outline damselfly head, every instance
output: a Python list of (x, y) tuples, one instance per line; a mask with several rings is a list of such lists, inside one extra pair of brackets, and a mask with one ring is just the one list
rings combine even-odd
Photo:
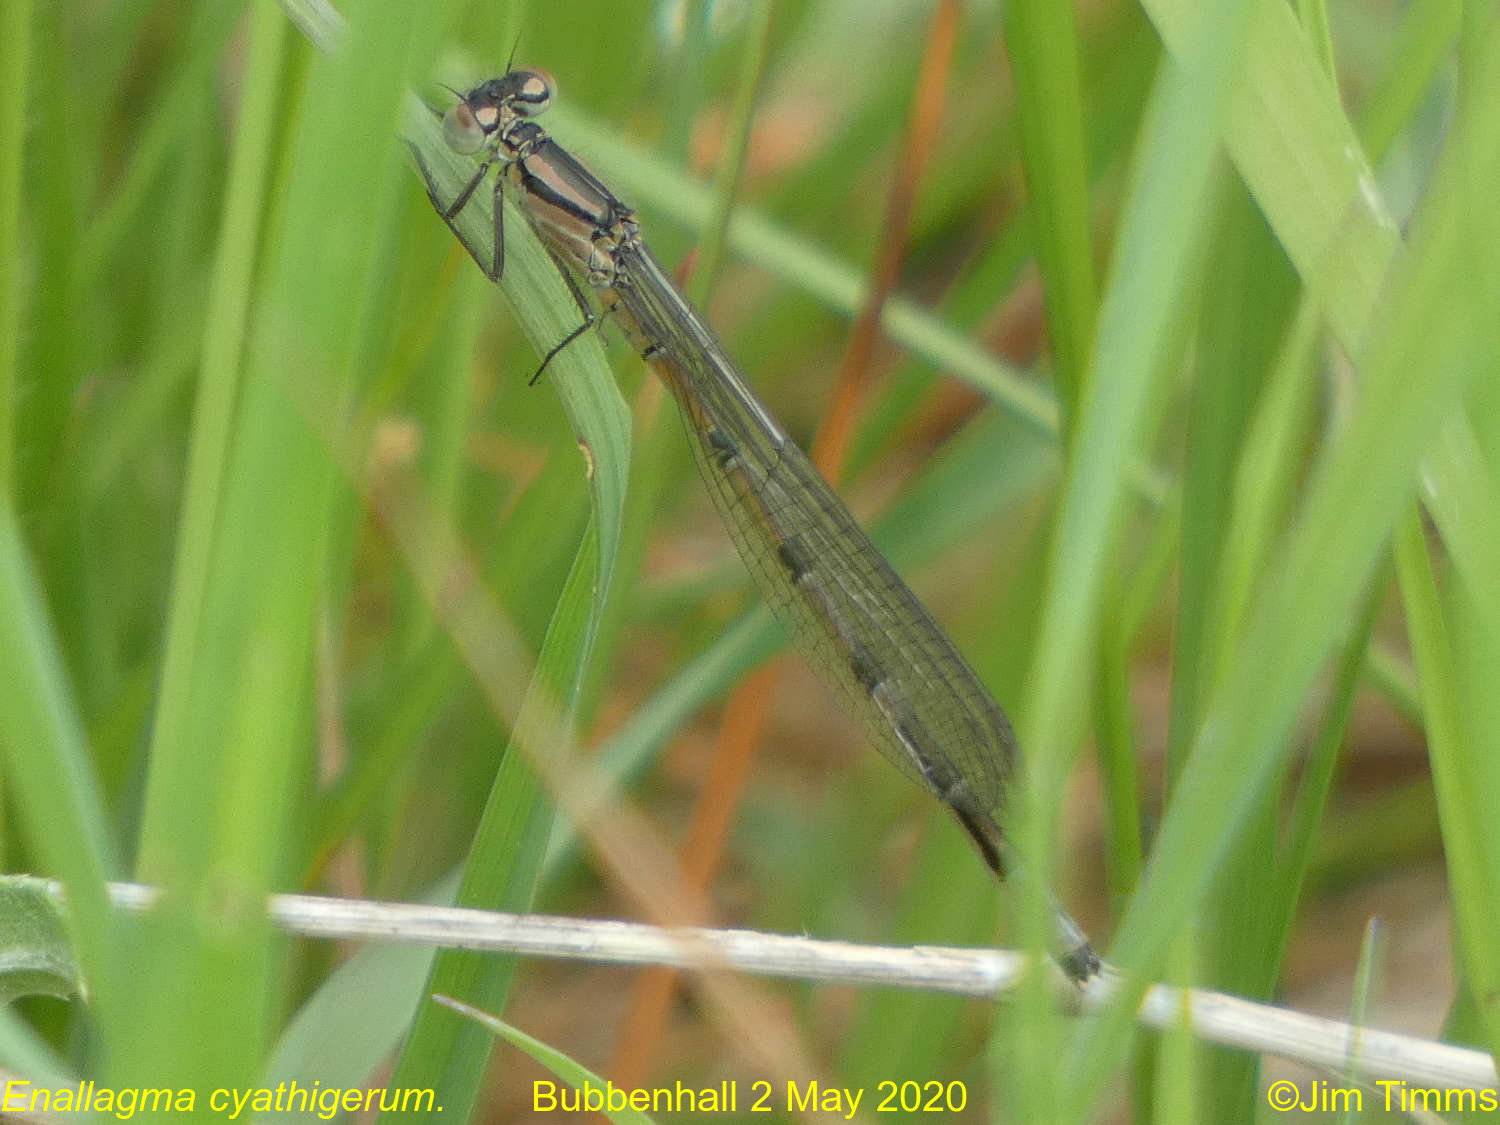
[(550, 75), (540, 70), (521, 69), (509, 71), (501, 77), (490, 80), (461, 95), (444, 116), (445, 139), (452, 149), (466, 155), (478, 152), (496, 132), (502, 129), (507, 119), (532, 118), (544, 112), (551, 104), (555, 87)]

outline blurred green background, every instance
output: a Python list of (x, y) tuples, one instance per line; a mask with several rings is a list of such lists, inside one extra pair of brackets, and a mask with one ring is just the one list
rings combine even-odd
[[(695, 477), (672, 406), (609, 326), (569, 348), (535, 389), (526, 381), (579, 314), (513, 213), (503, 300), (432, 212), (403, 136), (457, 184), (470, 166), (438, 150), (408, 91), (439, 107), (511, 59), (554, 75), (560, 102), (544, 122), (627, 201), (784, 425), (806, 445), (818, 434), (881, 254), (899, 256), (898, 283), (861, 379), (840, 489), (1015, 719), (1030, 771), (1008, 815), (1102, 952), (1146, 974), (1494, 1048), (1497, 992), (1500, 762), (1500, 394), (1496, 394), (1500, 57), (1488, 5), (1422, 0), (1407, 4), (937, 3), (890, 0), (573, 0), (569, 5), (349, 2), (340, 31), (318, 4), (5, 1), (0, 50), (0, 696), (5, 868), (62, 878), (89, 1002), (30, 996), (0, 1028), (0, 1059), (15, 1073), (200, 1090), (281, 1082), (432, 1087), (448, 1113), (525, 1120), (534, 1063), (424, 1000), (425, 952), (289, 940), (273, 933), (259, 905), (271, 889), (408, 901), (450, 897), (465, 858), (464, 902), (561, 914), (649, 919), (665, 869), (553, 814), (545, 759), (573, 748), (607, 765), (663, 849), (706, 860), (705, 809), (728, 809), (723, 859), (703, 863), (718, 923), (860, 941), (981, 945), (1022, 940), (1025, 904), (999, 891), (944, 813), (877, 759), (794, 657), (725, 699), (781, 646)], [(462, 994), (601, 1073), (629, 1064), (638, 1083), (962, 1081), (966, 1120), (1268, 1119), (1255, 1059), (1131, 1033), (1125, 1010), (1086, 1024), (1054, 1016), (1040, 991), (1004, 1005), (820, 985), (755, 984), (755, 1011), (816, 1074), (775, 1074), (692, 984), (664, 1004), (659, 1039), (632, 971), (465, 956), (443, 959), (428, 987)], [(102, 881), (135, 878), (171, 892), (149, 921), (109, 913)], [(739, 793), (720, 755), (738, 740), (756, 751)], [(903, 231), (888, 218), (898, 189), (914, 201)]]

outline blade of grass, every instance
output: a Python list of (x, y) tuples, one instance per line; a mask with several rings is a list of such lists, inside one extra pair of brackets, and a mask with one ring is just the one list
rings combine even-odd
[(1175, 944), (1169, 958), (1167, 980), (1182, 987), (1183, 1007), (1179, 1025), (1164, 1033), (1156, 1057), (1151, 1094), (1157, 1120), (1191, 1122), (1200, 1119), (1207, 1094), (1204, 1053), (1191, 1034), (1192, 1021), (1186, 982), (1201, 978), (1201, 971), (1195, 963), (1197, 959), (1197, 945), (1191, 933), (1184, 933)]
[[(438, 1004), (455, 1012), (517, 1047), (578, 1091), (592, 1090), (600, 1093), (600, 1109), (606, 1118), (617, 1125), (651, 1125), (652, 1118), (627, 1104), (621, 1108), (614, 1108), (605, 1100), (604, 1093), (612, 1085), (561, 1052), (482, 1011), (442, 994), (435, 994), (432, 998)], [(539, 1111), (561, 1108), (534, 1100), (532, 1104)]]
[(1495, 900), (1495, 852), (1487, 796), (1494, 788), (1473, 789), (1474, 783), (1489, 781), (1478, 761), (1484, 733), (1469, 728), (1472, 701), (1465, 698), (1466, 678), (1459, 668), (1460, 655), (1455, 635), (1462, 615), (1447, 615), (1433, 575), (1421, 519), (1414, 509), (1397, 530), (1395, 556), (1410, 634), (1421, 680), (1429, 750), (1440, 813), (1465, 990), (1470, 994), (1492, 1054), (1500, 1043), (1500, 1025), (1493, 1002), (1495, 970), (1482, 963), (1494, 950), (1494, 934), (1490, 906)]
[[(343, 57), (312, 63), (301, 105), (280, 221), (269, 234), (272, 261), (255, 312), (256, 333), (234, 423), (203, 599), (197, 649), (183, 696), (181, 720), (153, 748), (138, 870), (173, 891), (125, 946), (126, 976), (135, 1000), (130, 1027), (116, 1029), (110, 1074), (123, 1081), (208, 1088), (242, 1084), (258, 1071), (277, 962), (261, 904), (286, 860), (279, 841), (295, 810), (293, 778), (309, 752), (309, 670), (331, 527), (339, 526), (353, 495), (338, 489), (326, 434), (317, 430), (353, 392), (361, 318), (389, 281), (369, 271), (393, 233), (384, 222), (398, 196), (394, 141), (407, 69), (419, 65), (426, 38), (414, 24), (418, 13), (397, 3), (366, 4)], [(256, 18), (268, 35), (277, 17), (274, 11)], [(201, 989), (171, 987), (177, 978), (201, 983)]]
[[(1371, 1024), (1374, 1013), (1374, 994), (1383, 982), (1384, 972), (1384, 945), (1382, 928), (1377, 917), (1367, 920), (1356, 966), (1349, 1023), (1359, 1031)], [(1350, 1064), (1344, 1069), (1343, 1080), (1350, 1088), (1361, 1079), (1354, 1061), (1359, 1049), (1358, 1040), (1350, 1053)], [(1351, 1098), (1342, 1117), (1342, 1125), (1355, 1125), (1359, 1118), (1355, 1100)]]
[(1494, 562), (1500, 558), (1500, 502), (1495, 491), (1500, 478), (1488, 462), (1467, 412), (1460, 412), (1449, 422), (1424, 467), (1424, 504), (1437, 525), (1446, 550), (1467, 590), (1481, 627), (1500, 637), (1500, 578)]
[(209, 306), (202, 333), (198, 388), (188, 458), (187, 481), (178, 528), (175, 569), (152, 733), (152, 757), (159, 760), (180, 744), (201, 636), (202, 618), (211, 578), (213, 528), (217, 521), (240, 381), (243, 346), (251, 301), (256, 249), (265, 208), (283, 68), (284, 22), (272, 5), (254, 5), (239, 125), (230, 157), (227, 189), (220, 221), (217, 258), (209, 287)]
[(1072, 6), (1043, 0), (1013, 0), (1004, 7), (1006, 47), (1016, 88), (1016, 105), (1023, 162), (1026, 173), (1036, 250), (1048, 311), (1048, 335), (1054, 362), (1054, 375), (1064, 418), (1074, 415), (1083, 392), (1093, 340), (1096, 293), (1076, 30)]
[[(586, 535), (539, 656), (535, 678), (516, 721), (516, 733), (505, 754), (468, 859), (456, 901), (457, 905), (523, 912), (530, 909), (552, 822), (552, 811), (528, 754), (554, 752), (556, 747), (523, 744), (521, 731), (535, 728), (534, 712), (545, 713), (560, 705), (566, 717), (576, 704), (597, 621), (595, 590), (608, 585), (608, 576), (597, 573), (599, 550), (593, 534)], [(394, 1088), (432, 1089), (444, 1111), (467, 1117), (476, 1098), (493, 1042), (468, 1025), (459, 1024), (424, 1006), (418, 1010), (417, 1020), (391, 1082)], [(502, 1008), (515, 974), (516, 960), (454, 950), (439, 954), (423, 990), (461, 994), (490, 1007)], [(385, 1114), (382, 1119), (400, 1120), (405, 1114)]]
[[(76, 256), (81, 252), (80, 167), (85, 157), (73, 140), (70, 122), (78, 119), (75, 84), (70, 82), (68, 41), (73, 9), (45, 3), (35, 10), (30, 46), (34, 54), (27, 102), (36, 114), (27, 158), (36, 182), (46, 188), (28, 208), (33, 243), (34, 271), (31, 281), (31, 329), (21, 341), (20, 371), (25, 372), (25, 384), (18, 388), (16, 432), (28, 435), (14, 466), (16, 495), (34, 503), (54, 498), (63, 483), (53, 471), (53, 460), (79, 379), (79, 354), (86, 325), (79, 322), (89, 311), (81, 303)], [(42, 572), (47, 573), (55, 547), (52, 523), (58, 514), (48, 508), (34, 545)]]
[[(595, 337), (584, 336), (555, 358), (552, 377), (585, 454), (594, 521), (578, 552), (538, 658), (537, 668), (471, 850), (458, 900), (461, 905), (520, 910), (530, 907), (553, 818), (529, 754), (558, 752), (556, 747), (526, 740), (522, 732), (536, 733), (533, 715), (562, 708), (560, 719), (567, 723), (578, 703), (617, 560), (628, 470), (630, 436), (628, 414)], [(423, 1008), (398, 1065), (395, 1085), (435, 1089), (444, 1111), (466, 1116), (475, 1100), (491, 1045), (489, 1038)], [(577, 307), (525, 220), (507, 204), (505, 293), (522, 324), (542, 352), (576, 326)], [(465, 996), (486, 1007), (502, 1008), (515, 972), (515, 960), (452, 952), (437, 959), (429, 978), (429, 989)], [(405, 134), (441, 198), (455, 198), (476, 166), (447, 147), (436, 118), (424, 108), (413, 107)], [(467, 246), (486, 247), (493, 231), (492, 193), (480, 190), (457, 218)]]
[[(1217, 575), (1226, 568), (1224, 527), (1232, 521), (1232, 482), (1261, 396), (1274, 371), (1275, 351), (1295, 302), (1297, 280), (1264, 220), (1237, 179), (1225, 176), (1214, 226), (1213, 284), (1206, 289), (1196, 342), (1197, 367), (1187, 421), (1187, 456), (1183, 471), (1182, 550), (1172, 669), (1172, 692), (1167, 767), (1168, 793), (1184, 765), (1183, 757), (1219, 672), (1218, 654), (1239, 637), (1220, 632), (1221, 624), (1212, 614), (1220, 592)], [(1271, 903), (1257, 886), (1267, 852), (1274, 849), (1278, 828), (1278, 791), (1272, 786), (1239, 842), (1226, 859), (1202, 910), (1203, 928), (1195, 964), (1204, 974), (1197, 984), (1262, 999), (1273, 985), (1265, 966), (1277, 963), (1265, 948), (1271, 932)], [(1198, 1097), (1209, 1118), (1235, 1118), (1254, 1089), (1255, 1059), (1213, 1051), (1198, 1059)]]
[[(1244, 63), (1225, 121), (1225, 144), (1235, 164), (1305, 284), (1315, 293), (1340, 340), (1353, 349), (1361, 339), (1399, 241), (1396, 226), (1385, 210), (1354, 131), (1341, 109), (1337, 90), (1289, 4), (1257, 3), (1245, 44)], [(1180, 0), (1150, 0), (1144, 6), (1173, 55), (1179, 54), (1206, 16), (1203, 7)]]
[(730, 216), (744, 175), (755, 105), (764, 81), (769, 58), (774, 11), (773, 0), (755, 0), (752, 10), (753, 24), (743, 36), (744, 48), (739, 73), (727, 119), (727, 128), (714, 181), (711, 207), (700, 230), (696, 262), (684, 292), (693, 303), (702, 307), (718, 275)]
[(78, 268), (82, 284), (97, 285), (106, 275), (127, 234), (138, 226), (142, 214), (151, 206), (151, 193), (193, 117), (200, 111), (204, 90), (211, 88), (214, 72), (221, 64), (226, 42), (241, 22), (247, 5), (241, 0), (194, 8), (188, 34), (181, 41), (178, 57), (169, 65), (173, 79), (147, 117), (148, 127), (131, 155), (130, 163), (109, 200), (104, 202), (91, 222), (89, 236), (82, 248)]
[[(1226, 184), (1215, 237), (1214, 270), (1217, 281), (1205, 298), (1199, 328), (1198, 365), (1187, 421), (1186, 461), (1183, 470), (1183, 548), (1173, 656), (1171, 716), (1167, 770), (1169, 779), (1176, 777), (1200, 715), (1201, 699), (1209, 693), (1216, 678), (1224, 626), (1213, 613), (1222, 592), (1221, 573), (1230, 566), (1225, 529), (1235, 517), (1233, 481), (1243, 450), (1265, 457), (1251, 439), (1251, 427), (1276, 358), (1272, 351), (1282, 336), (1296, 283), (1263, 221), (1239, 183)], [(1294, 369), (1304, 387), (1312, 380), (1312, 370), (1300, 364)], [(1293, 462), (1289, 456), (1268, 466), (1284, 474)], [(1260, 560), (1254, 554), (1242, 562), (1254, 572)], [(1238, 636), (1239, 621), (1231, 618), (1229, 637)], [(1278, 412), (1272, 420), (1285, 427), (1288, 415)]]
[[(287, 1021), (267, 1063), (264, 1078), (268, 1086), (294, 1081), (309, 1087), (316, 1080), (326, 1088), (346, 1088), (366, 1084), (408, 1031), (411, 1013), (423, 999), (422, 987), (436, 955), (435, 947), (400, 943), (388, 944), (366, 943), (320, 981), (317, 988)], [(456, 872), (439, 880), (418, 901), (444, 906), (453, 904), (460, 876)]]
[(1279, 934), (1272, 947), (1279, 952), (1287, 945), (1301, 891), (1318, 842), (1317, 834), (1332, 788), (1338, 755), (1352, 710), (1361, 672), (1390, 579), (1390, 565), (1386, 563), (1381, 566), (1367, 593), (1365, 605), (1339, 656), (1327, 704), (1301, 780), (1278, 857), (1278, 886), (1268, 894), (1277, 916)]
[[(1077, 687), (1095, 666), (1101, 592), (1124, 512), (1126, 469), (1147, 441), (1181, 335), (1222, 120), (1248, 15), (1245, 3), (1222, 3), (1203, 13), (1213, 32), (1200, 35), (1185, 64), (1163, 67), (1143, 135), (1129, 206), (1121, 225), (1100, 315), (1092, 368), (1100, 375), (1088, 382), (1074, 430), (1051, 547), (1041, 621), (1022, 727), (1029, 782), (1024, 802), (1018, 801), (1018, 850), (1046, 876), (1063, 785), (1088, 708), (1076, 706)], [(1028, 1073), (1050, 1074), (1058, 1053), (1056, 1022), (1041, 984), (1022, 990), (1028, 1026), (1054, 1030), (1029, 1037)], [(1048, 1111), (1068, 1121), (1082, 1113), (1078, 1091), (1059, 1076)], [(1039, 892), (1028, 895), (1028, 945), (1042, 947), (1047, 906)]]
[(1099, 651), (1100, 668), (1094, 703), (1097, 753), (1104, 792), (1106, 831), (1106, 878), (1112, 902), (1123, 902), (1137, 887), (1143, 864), (1143, 816), (1139, 762), (1130, 697), (1131, 650), (1176, 561), (1180, 536), (1180, 505), (1169, 503), (1159, 518), (1136, 569), (1120, 594), (1121, 611), (1107, 620)]
[(89, 759), (82, 724), (76, 711), (54, 633), (49, 624), (42, 595), (8, 501), (0, 497), (0, 635), (7, 639), (0, 647), (0, 749), (4, 754), (6, 773), (28, 841), (38, 859), (61, 879), (69, 894), (71, 935), (83, 976), (105, 1018), (118, 1011), (118, 998), (113, 991), (109, 937), (113, 927), (104, 881), (119, 872), (108, 821)]
[(57, 1088), (72, 1085), (78, 1081), (77, 1073), (69, 1070), (55, 1052), (15, 1010), (7, 1008), (0, 1015), (0, 1062), (12, 1075), (25, 1075), (36, 1088)]
[(1410, 121), (1414, 109), (1429, 90), (1434, 76), (1447, 61), (1457, 33), (1464, 6), (1460, 0), (1418, 0), (1403, 11), (1401, 26), (1388, 52), (1390, 62), (1377, 85), (1365, 99), (1358, 120), (1359, 137), (1373, 160), (1379, 161), (1399, 131)]
[[(1289, 733), (1302, 700), (1340, 633), (1389, 531), (1409, 499), (1418, 462), (1470, 381), (1489, 369), (1495, 346), (1474, 312), (1495, 293), (1497, 260), (1470, 251), (1495, 244), (1495, 217), (1468, 194), (1500, 173), (1500, 116), (1472, 110), (1462, 115), (1451, 136), (1412, 251), (1364, 356), (1365, 385), (1341, 441), (1321, 459), (1296, 525), (1260, 597), (1243, 645), (1206, 712), (1187, 768), (1162, 828), (1147, 879), (1120, 928), (1114, 947), (1121, 962), (1144, 971), (1157, 964), (1213, 869), (1226, 839), (1226, 825), (1234, 825), (1287, 753)], [(1106, 1069), (1128, 1036), (1128, 1014), (1139, 994), (1139, 984), (1124, 990), (1124, 1005), (1082, 1031), (1077, 1046), (1071, 1088), (1090, 1101)], [(1500, 45), (1491, 31), (1477, 60), (1473, 78), (1487, 106), (1500, 78)]]
[(0, 102), (0, 497), (14, 501), (17, 370), (20, 342), (23, 261), (19, 243), (22, 175), (29, 85), (28, 74), (31, 52), (32, 0), (14, 0), (0, 14)]
[[(482, 274), (462, 266), (462, 277), (454, 288), (451, 304), (440, 323), (440, 337), (430, 379), (421, 379), (415, 388), (420, 397), (418, 419), (422, 431), (421, 476), (437, 512), (454, 524), (459, 523), (470, 422), (474, 406), (470, 373), (472, 359), (493, 293)], [(421, 602), (419, 591), (407, 585), (403, 602), (400, 649), (405, 659), (417, 661), (436, 633), (436, 623)]]

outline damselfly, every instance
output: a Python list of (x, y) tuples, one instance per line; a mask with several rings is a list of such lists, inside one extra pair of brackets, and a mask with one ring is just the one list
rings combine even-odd
[[(580, 274), (675, 396), (691, 438), (696, 463), (722, 518), (763, 595), (818, 675), (891, 763), (942, 801), (962, 825), (992, 871), (1002, 879), (1013, 865), (999, 820), (1016, 770), (1018, 748), (1010, 723), (956, 647), (864, 533), (847, 508), (760, 401), (704, 320), (675, 286), (642, 239), (633, 211), (533, 121), (553, 100), (553, 84), (542, 72), (522, 69), (486, 82), (461, 97), (445, 116), (445, 135), (454, 150), (483, 157), (472, 179), (445, 205), (427, 176), (432, 203), (489, 276), (498, 281), (504, 265), (502, 190), (506, 181), (578, 300), (584, 321), (548, 353), (537, 373), (595, 318), (573, 274)], [(494, 168), (494, 243), (487, 263), (453, 222)], [(1056, 957), (1077, 982), (1088, 979), (1101, 964), (1079, 927), (1054, 901)]]

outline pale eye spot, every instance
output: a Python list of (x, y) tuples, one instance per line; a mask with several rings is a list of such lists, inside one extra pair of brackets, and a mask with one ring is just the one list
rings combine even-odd
[(528, 118), (538, 116), (550, 106), (555, 88), (550, 76), (539, 70), (513, 71), (510, 76), (515, 83), (511, 106), (518, 115)]
[(445, 140), (451, 149), (462, 154), (473, 154), (483, 147), (485, 140), (485, 134), (466, 103), (459, 102), (444, 114), (443, 124)]

